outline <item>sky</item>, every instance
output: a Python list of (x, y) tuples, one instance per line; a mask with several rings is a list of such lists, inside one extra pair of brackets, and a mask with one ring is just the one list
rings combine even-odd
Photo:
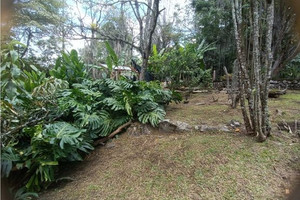
[[(181, 8), (183, 8), (190, 3), (190, 0), (161, 0), (160, 5), (160, 9), (166, 8), (165, 9), (163, 12), (166, 12), (167, 17), (167, 19), (169, 15), (169, 20), (171, 20), (171, 16), (172, 18), (174, 12), (177, 10), (176, 5), (180, 7)], [(84, 46), (85, 41), (83, 40), (71, 40), (69, 41), (71, 45), (69, 48), (71, 49), (75, 49), (77, 50), (83, 48)], [(91, 19), (86, 19), (86, 24), (90, 24), (91, 23)], [(76, 6), (74, 5), (72, 6), (71, 4), (71, 9), (76, 10), (77, 10)], [(179, 17), (183, 17), (184, 13), (179, 13)]]

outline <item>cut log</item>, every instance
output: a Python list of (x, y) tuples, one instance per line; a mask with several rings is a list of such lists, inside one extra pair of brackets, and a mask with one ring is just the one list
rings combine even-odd
[(209, 93), (209, 91), (207, 90), (195, 90), (191, 92), (195, 94), (198, 93)]
[(280, 90), (273, 89), (275, 90), (270, 90), (268, 96), (270, 98), (277, 98), (281, 95), (286, 94), (286, 90), (288, 89)]

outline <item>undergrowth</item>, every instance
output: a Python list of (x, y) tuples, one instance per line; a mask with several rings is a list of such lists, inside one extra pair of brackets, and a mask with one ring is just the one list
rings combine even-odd
[(20, 196), (35, 196), (35, 192), (39, 191), (53, 182), (59, 165), (63, 162), (82, 160), (82, 156), (93, 150), (92, 144), (95, 139), (106, 136), (123, 124), (131, 120), (135, 120), (155, 126), (165, 117), (165, 106), (173, 100), (179, 101), (180, 97), (169, 90), (163, 90), (158, 82), (141, 82), (128, 80), (124, 78), (119, 80), (103, 79), (95, 81), (91, 79), (85, 66), (81, 61), (76, 51), (72, 50), (69, 54), (65, 53), (58, 59), (54, 68), (49, 72), (50, 76), (33, 66), (25, 63), (14, 49), (15, 42), (1, 52), (1, 131), (1, 166), (2, 176), (10, 178), (14, 174), (21, 171), (23, 175), (18, 181), (16, 189), (21, 188), (16, 194)]

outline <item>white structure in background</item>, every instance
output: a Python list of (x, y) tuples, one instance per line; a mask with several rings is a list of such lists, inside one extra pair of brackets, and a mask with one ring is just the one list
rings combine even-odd
[[(121, 77), (119, 76), (124, 76), (128, 78), (133, 79), (135, 75), (136, 78), (137, 76), (137, 72), (132, 68), (128, 66), (114, 66), (113, 69), (113, 77), (116, 81), (117, 80)], [(92, 74), (93, 78), (96, 79), (103, 78), (107, 77), (108, 67), (106, 64), (93, 65), (89, 64), (88, 67), (97, 69), (98, 73), (96, 74)]]

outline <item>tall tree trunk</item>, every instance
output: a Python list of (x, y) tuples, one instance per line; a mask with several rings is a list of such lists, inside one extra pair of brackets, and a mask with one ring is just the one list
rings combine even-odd
[(249, 85), (249, 76), (247, 71), (247, 67), (245, 49), (243, 46), (242, 35), (242, 10), (241, 5), (238, 0), (232, 0), (232, 13), (234, 25), (236, 42), (237, 48), (237, 57), (239, 68), (239, 82), (240, 98), (240, 102), (244, 121), (246, 130), (249, 134), (253, 133), (253, 129), (251, 125), (246, 107), (245, 108), (246, 91)]
[(146, 70), (148, 66), (148, 57), (145, 55), (143, 55), (142, 61), (142, 65), (140, 75), (139, 80), (145, 80), (145, 76)]
[(264, 133), (267, 137), (270, 136), (271, 127), (270, 124), (269, 120), (268, 99), (269, 88), (271, 76), (271, 69), (273, 61), (272, 45), (272, 41), (274, 18), (274, 0), (270, 0), (272, 1), (268, 4), (267, 13), (267, 25), (266, 46), (266, 52), (267, 54), (265, 60), (266, 72), (264, 81), (263, 86), (262, 107), (262, 119), (263, 117), (262, 124), (262, 128)]
[[(266, 2), (259, 0), (250, 2), (250, 9), (243, 6), (245, 2), (241, 0), (232, 0), (232, 12), (234, 24), (237, 47), (237, 57), (239, 62), (240, 68), (239, 72), (240, 76), (240, 84), (241, 104), (246, 130), (248, 132), (253, 130), (260, 142), (265, 141), (270, 134), (271, 129), (269, 121), (268, 104), (268, 100), (269, 84), (272, 70), (273, 60), (272, 42), (273, 36), (274, 12), (274, 0), (263, 0)], [(245, 96), (247, 96), (248, 102), (248, 106), (251, 122), (250, 122), (246, 107)], [(252, 17), (247, 16), (247, 19), (241, 11), (248, 11)], [(261, 16), (267, 9), (267, 19)], [(247, 48), (244, 48), (243, 38), (246, 39)], [(242, 28), (243, 18), (245, 22)]]
[(261, 124), (261, 117), (262, 119), (261, 110), (261, 96), (260, 98), (261, 93), (260, 88), (262, 84), (261, 81), (261, 72), (260, 67), (261, 69), (260, 57), (259, 36), (260, 36), (259, 15), (259, 6), (260, 2), (258, 1), (254, 1), (253, 10), (253, 19), (254, 17), (253, 24), (253, 82), (251, 95), (253, 95), (254, 105), (254, 111), (253, 116), (254, 114), (253, 125), (254, 131), (258, 137), (258, 141), (263, 141), (267, 138), (266, 137), (262, 131)]
[(154, 32), (157, 24), (158, 18), (159, 15), (161, 11), (159, 11), (159, 0), (154, 0), (152, 3), (152, 0), (148, 0), (147, 5), (147, 13), (145, 21), (145, 27), (143, 24), (143, 19), (142, 19), (139, 11), (140, 7), (137, 0), (135, 2), (135, 7), (132, 6), (132, 8), (135, 8), (134, 13), (139, 23), (140, 29), (140, 51), (142, 55), (143, 62), (142, 63), (140, 76), (140, 80), (145, 80), (145, 73), (147, 69), (148, 65), (148, 61), (152, 47), (152, 41)]

